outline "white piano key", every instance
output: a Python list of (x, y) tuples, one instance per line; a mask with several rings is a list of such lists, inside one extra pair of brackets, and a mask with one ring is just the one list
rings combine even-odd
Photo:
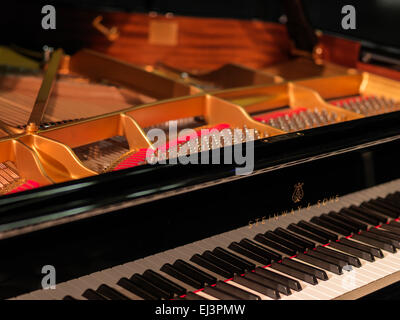
[(226, 247), (224, 249), (229, 252), (249, 262), (255, 264), (256, 268), (258, 266), (261, 266), (260, 262), (258, 262), (242, 254), (230, 249)]
[(390, 255), (391, 259), (394, 259), (392, 260), (400, 263), (400, 251), (398, 251), (395, 253)]
[[(376, 274), (368, 271), (358, 272), (363, 269), (359, 269), (353, 268), (352, 272), (355, 274), (356, 274), (357, 280), (358, 283), (363, 284), (367, 284), (375, 280), (376, 278)], [(347, 273), (346, 274), (347, 276)]]
[[(380, 274), (379, 271), (374, 268), (375, 267), (370, 267), (366, 269), (364, 267), (368, 265), (368, 266), (373, 264), (375, 262), (369, 262), (360, 258), (361, 266), (360, 268), (353, 268), (356, 270), (362, 270), (366, 272), (363, 272), (363, 273), (373, 279), (376, 279), (377, 275), (379, 278)], [(332, 247), (328, 247), (331, 249), (338, 252), (348, 254), (337, 249)], [(363, 281), (362, 278), (361, 278), (356, 281)]]
[(341, 276), (338, 276), (328, 271), (306, 262), (303, 261), (299, 259), (293, 258), (293, 260), (319, 269), (324, 270), (328, 277), (328, 280), (325, 281), (318, 279), (318, 287), (322, 288), (322, 287), (326, 288), (326, 292), (330, 291), (331, 290), (332, 291), (331, 294), (334, 295), (338, 293), (340, 293), (341, 289), (336, 287), (336, 281), (333, 281), (333, 279), (336, 279), (336, 276), (339, 277)]
[(56, 295), (54, 296), (47, 291), (49, 290), (38, 290), (23, 296), (23, 300), (48, 300), (59, 299), (63, 297), (63, 296), (61, 297)]
[[(62, 288), (67, 294), (80, 299), (85, 299), (82, 297), (82, 293), (83, 295), (85, 289), (79, 282), (79, 278), (64, 283)], [(62, 298), (65, 296), (61, 297)]]
[(79, 299), (81, 293), (76, 291), (77, 290), (76, 285), (71, 287), (70, 282), (71, 282), (78, 279), (75, 279), (70, 281), (62, 283), (56, 285), (56, 289), (54, 290), (40, 290), (43, 292), (55, 298), (56, 299), (61, 299), (68, 295), (74, 296), (74, 297)]
[(198, 291), (194, 293), (209, 300), (219, 300), (219, 299), (208, 294), (202, 291)]
[(319, 285), (314, 286), (287, 274), (271, 268), (267, 269), (270, 270), (275, 273), (283, 275), (289, 278), (297, 280), (301, 285), (302, 289), (300, 292), (292, 291), (293, 293), (292, 294), (297, 296), (301, 298), (299, 299), (310, 300), (316, 299), (319, 300), (323, 300), (329, 298), (325, 295), (327, 294), (320, 293), (322, 294), (318, 294), (318, 289), (317, 291), (315, 287)]
[(398, 271), (400, 265), (394, 261), (392, 257), (389, 256), (384, 259), (375, 262), (374, 266), (380, 269), (380, 270), (384, 269), (390, 272), (389, 273), (389, 274)]
[(113, 288), (128, 298), (132, 300), (143, 300), (142, 298), (134, 294), (120, 286), (116, 283), (123, 277), (127, 277), (125, 275), (120, 273), (115, 270), (113, 270), (107, 269), (106, 271), (98, 272), (95, 273), (91, 275), (92, 286), (96, 289), (102, 284), (105, 284), (112, 288)]
[[(137, 273), (141, 274), (142, 273), (147, 269), (148, 269), (146, 265), (145, 265), (142, 263), (146, 260), (142, 259), (132, 263), (126, 264), (119, 266), (118, 271), (122, 273), (123, 273), (126, 278), (130, 278), (133, 274)], [(157, 265), (157, 266), (159, 270), (158, 263)]]
[(227, 280), (227, 278), (220, 275), (202, 266), (188, 260), (185, 262), (187, 262), (195, 267), (200, 270), (208, 274), (209, 275), (214, 277), (218, 280), (223, 280), (221, 281)]
[(390, 267), (380, 268), (380, 264), (379, 261), (374, 261), (376, 262), (368, 262), (363, 266), (363, 270), (368, 270), (372, 272), (370, 273), (375, 273), (376, 275), (381, 277), (385, 275), (387, 275), (396, 271), (397, 270), (394, 270)]
[(140, 263), (146, 264), (149, 268), (158, 273), (169, 280), (170, 280), (175, 283), (186, 289), (189, 293), (189, 291), (194, 291), (199, 290), (179, 280), (160, 270), (157, 270), (158, 266), (158, 264), (152, 264), (146, 261), (145, 263), (144, 261)]
[[(257, 291), (251, 289), (236, 282), (232, 280), (233, 281), (226, 282), (229, 283), (231, 285), (232, 285), (248, 292), (254, 294), (258, 296), (263, 300), (275, 300)], [(282, 294), (281, 295), (282, 297)]]

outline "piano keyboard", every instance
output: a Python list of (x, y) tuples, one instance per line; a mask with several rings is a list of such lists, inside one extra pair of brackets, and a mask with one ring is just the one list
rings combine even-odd
[(55, 290), (40, 290), (20, 296), (13, 299), (117, 300), (121, 299), (236, 300), (251, 300), (356, 299), (400, 280), (400, 206), (400, 179), (344, 196), (337, 201), (312, 206), (251, 227), (247, 226), (92, 274), (57, 285)]

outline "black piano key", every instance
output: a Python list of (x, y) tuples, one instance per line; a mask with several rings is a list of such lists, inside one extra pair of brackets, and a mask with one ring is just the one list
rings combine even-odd
[(205, 298), (192, 292), (188, 292), (185, 296), (185, 297), (181, 299), (185, 300), (209, 300)]
[(351, 246), (360, 250), (371, 253), (374, 256), (379, 258), (383, 258), (384, 257), (382, 251), (378, 248), (357, 242), (346, 238), (342, 238), (341, 240), (340, 238), (340, 243), (350, 246)]
[(251, 280), (245, 276), (244, 277), (237, 275), (236, 275), (233, 280), (235, 282), (241, 285), (260, 293), (273, 299), (279, 299), (280, 297), (279, 293), (274, 289), (265, 286), (258, 282)]
[(331, 272), (339, 275), (342, 274), (342, 267), (340, 267), (340, 265), (322, 260), (314, 256), (307, 254), (300, 253), (297, 255), (297, 259), (301, 260), (315, 266)]
[(138, 296), (146, 300), (161, 300), (161, 298), (153, 293), (149, 292), (141, 287), (134, 284), (133, 282), (126, 278), (121, 278), (118, 282), (117, 284), (128, 291), (133, 293)]
[(296, 251), (284, 246), (277, 242), (271, 239), (267, 236), (263, 234), (259, 233), (261, 234), (257, 234), (254, 239), (255, 240), (276, 250), (289, 255), (292, 256), (296, 254)]
[(321, 269), (314, 267), (311, 266), (289, 258), (284, 258), (282, 262), (282, 264), (296, 269), (306, 273), (314, 275), (317, 278), (324, 281), (328, 280), (328, 277), (325, 271)]
[(226, 261), (221, 259), (217, 256), (212, 253), (211, 251), (207, 250), (201, 255), (216, 265), (224, 269), (229, 271), (233, 274), (241, 274), (245, 271), (243, 269), (236, 266)]
[(400, 203), (396, 201), (393, 201), (389, 198), (391, 197), (381, 198), (383, 197), (378, 197), (378, 198), (374, 200), (376, 200), (380, 202), (381, 204), (385, 204), (385, 205), (389, 206), (398, 210), (400, 210)]
[(215, 264), (211, 261), (205, 258), (198, 254), (194, 254), (189, 260), (215, 273), (224, 277), (228, 278), (233, 277), (234, 274), (230, 271), (219, 266)]
[(382, 224), (382, 227), (381, 228), (390, 232), (397, 235), (400, 235), (400, 228), (397, 227), (389, 224)]
[[(205, 283), (206, 284), (215, 284), (217, 280), (215, 277), (197, 268), (193, 265), (188, 263), (187, 262), (180, 259), (179, 259), (174, 262), (173, 266), (180, 270), (181, 271), (194, 278)], [(191, 257), (193, 258), (195, 255), (197, 258), (198, 253)], [(196, 261), (190, 260), (194, 262)], [(196, 258), (193, 259), (197, 260)]]
[(267, 268), (258, 267), (255, 269), (255, 273), (260, 275), (266, 278), (284, 285), (295, 291), (301, 291), (302, 289), (300, 282), (296, 280), (277, 273), (267, 269)]
[(357, 219), (365, 223), (376, 226), (377, 225), (379, 224), (379, 221), (366, 215), (354, 210), (345, 208), (340, 211), (340, 213), (345, 214), (343, 215), (349, 216), (355, 219)]
[(367, 230), (368, 226), (368, 225), (358, 220), (354, 219), (339, 212), (330, 212), (328, 215), (336, 219), (347, 223), (348, 224), (353, 226), (359, 230)]
[(289, 230), (293, 232), (308, 238), (323, 244), (327, 244), (329, 241), (329, 239), (308, 231), (298, 226), (293, 223), (291, 223), (288, 227)]
[(343, 229), (347, 231), (347, 235), (348, 235), (355, 232), (359, 232), (359, 228), (356, 227), (347, 223), (343, 220), (338, 219), (327, 214), (322, 214), (319, 218), (326, 221)]
[(365, 212), (377, 218), (381, 223), (385, 223), (388, 222), (388, 217), (392, 217), (393, 214), (388, 211), (387, 211), (384, 209), (376, 209), (372, 204), (368, 204), (368, 202), (363, 202), (358, 208), (364, 212)]
[(228, 292), (218, 289), (215, 287), (208, 286), (204, 288), (203, 292), (221, 300), (245, 300), (243, 299), (238, 297), (228, 293)]
[(377, 220), (379, 222), (376, 224), (385, 223), (388, 221), (388, 218), (378, 213), (373, 210), (365, 208), (360, 206), (360, 207), (352, 205), (351, 207), (350, 205), (350, 209), (360, 212), (362, 214), (369, 216), (369, 217)]
[(382, 200), (384, 201), (384, 202), (389, 204), (399, 210), (400, 210), (400, 203), (399, 198), (393, 195), (394, 196), (388, 196)]
[(360, 234), (354, 234), (352, 238), (358, 241), (371, 245), (389, 252), (393, 253), (397, 252), (396, 251), (395, 247), (391, 244), (386, 243), (388, 242), (383, 242), (379, 240), (371, 238), (371, 237), (364, 236), (363, 234), (359, 235)]
[(223, 281), (218, 281), (215, 287), (228, 293), (238, 297), (245, 300), (261, 300), (260, 296), (257, 295), (244, 290), (228, 283)]
[(374, 210), (375, 210), (380, 213), (389, 217), (394, 218), (394, 219), (398, 217), (398, 210), (395, 211), (388, 208), (387, 207), (372, 200), (364, 203), (361, 205)]
[(278, 261), (282, 259), (281, 255), (269, 249), (264, 247), (253, 241), (245, 238), (240, 241), (240, 244), (249, 250), (254, 252), (272, 261)]
[(381, 234), (377, 234), (375, 233), (370, 231), (366, 231), (361, 233), (363, 236), (378, 240), (385, 243), (393, 245), (396, 248), (400, 248), (400, 240), (392, 239), (391, 238)]
[(182, 272), (167, 262), (166, 264), (164, 264), (160, 270), (173, 277), (195, 288), (199, 289), (204, 287), (204, 281), (201, 281), (193, 278), (185, 273)]
[(400, 222), (399, 221), (395, 221), (393, 219), (390, 223), (390, 225), (392, 225), (398, 228), (400, 228)]
[(393, 192), (389, 194), (385, 197), (387, 198), (396, 197), (398, 197), (396, 194), (396, 192)]
[(322, 253), (315, 250), (311, 250), (306, 253), (311, 256), (327, 262), (329, 262), (339, 266), (342, 268), (345, 266), (349, 265), (349, 263), (347, 261), (331, 256)]
[(266, 258), (255, 253), (242, 246), (242, 245), (237, 242), (232, 242), (229, 246), (228, 248), (238, 253), (262, 264), (267, 265), (271, 263), (270, 259)]
[(301, 245), (307, 249), (311, 249), (315, 247), (315, 243), (300, 236), (296, 234), (284, 229), (280, 227), (279, 227), (275, 229), (274, 232), (275, 233), (282, 237), (286, 238), (288, 240)]
[(284, 294), (285, 295), (290, 295), (291, 293), (290, 287), (281, 283), (267, 278), (262, 276), (261, 275), (254, 272), (247, 272), (244, 276), (245, 278), (263, 285), (264, 286), (277, 291)]
[(69, 295), (67, 295), (61, 300), (71, 300), (69, 301), (75, 300), (79, 300)]
[(395, 205), (398, 206), (400, 206), (400, 197), (396, 194), (390, 194), (384, 199), (391, 202)]
[(148, 269), (143, 273), (143, 277), (158, 287), (168, 292), (175, 293), (173, 294), (179, 295), (183, 295), (186, 293), (186, 289), (170, 280), (157, 273), (150, 269)]
[(384, 230), (381, 228), (377, 228), (373, 227), (374, 228), (370, 228), (368, 231), (373, 233), (387, 237), (394, 240), (400, 241), (400, 236), (393, 233), (389, 231), (385, 230)]
[(93, 290), (94, 289), (88, 289), (81, 295), (85, 298), (89, 300), (108, 300), (107, 298)]
[(349, 264), (358, 268), (361, 267), (361, 263), (359, 259), (357, 257), (341, 252), (336, 251), (323, 246), (318, 246), (316, 249), (316, 251), (333, 257), (339, 259), (343, 260), (349, 263)]
[(381, 207), (383, 207), (392, 211), (393, 213), (394, 211), (397, 215), (398, 216), (396, 218), (400, 217), (400, 206), (396, 206), (389, 202), (384, 200), (383, 198), (378, 198), (370, 201), (370, 203), (377, 205), (378, 205)]
[(133, 284), (140, 287), (148, 292), (149, 292), (161, 298), (162, 299), (171, 299), (174, 295), (156, 286), (139, 274), (133, 274), (129, 279)]
[(351, 246), (348, 246), (342, 243), (336, 242), (331, 242), (330, 246), (343, 252), (348, 253), (355, 256), (363, 259), (370, 262), (376, 261), (375, 260), (372, 254), (368, 252), (361, 250)]
[(96, 291), (98, 293), (111, 300), (130, 300), (130, 299), (115, 289), (108, 286), (109, 285), (101, 284)]
[(349, 235), (349, 231), (346, 230), (336, 225), (321, 219), (322, 218), (317, 217), (313, 217), (310, 221), (315, 224), (323, 227), (327, 229), (338, 233), (345, 236)]
[(241, 268), (245, 271), (250, 271), (255, 269), (255, 264), (236, 255), (220, 247), (216, 247), (213, 251), (213, 253), (222, 259), (231, 263)]
[(393, 199), (389, 196), (388, 196), (384, 198), (378, 198), (378, 200), (380, 200), (385, 201), (383, 202), (389, 205), (398, 209), (400, 209), (400, 203), (395, 199)]
[(284, 246), (289, 248), (297, 252), (298, 251), (303, 252), (307, 249), (305, 247), (301, 246), (301, 245), (288, 240), (272, 231), (268, 231), (263, 234), (268, 237), (272, 240), (279, 243)]
[(300, 227), (307, 230), (308, 231), (314, 233), (330, 240), (337, 240), (338, 238), (339, 237), (335, 234), (319, 227), (303, 220), (302, 220), (297, 223), (297, 225)]
[(379, 204), (386, 205), (386, 207), (391, 208), (395, 211), (398, 212), (400, 209), (399, 203), (397, 203), (393, 201), (392, 200), (387, 198), (385, 199), (379, 199), (379, 198), (375, 200), (381, 200), (381, 203)]
[(400, 193), (398, 192), (396, 192), (391, 195), (389, 195), (389, 198), (393, 200), (393, 202), (399, 205), (400, 205)]
[(314, 285), (318, 284), (317, 278), (312, 274), (306, 273), (302, 271), (283, 264), (281, 263), (275, 262), (271, 264), (271, 268), (279, 271), (283, 273), (311, 284)]

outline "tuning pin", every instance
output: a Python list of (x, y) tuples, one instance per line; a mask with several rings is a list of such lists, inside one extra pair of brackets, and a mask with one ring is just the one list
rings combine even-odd
[(313, 126), (318, 126), (319, 124), (319, 120), (316, 115), (316, 114), (308, 110), (307, 111), (306, 110), (307, 114), (309, 117), (311, 121)]
[(293, 115), (293, 117), (297, 124), (300, 129), (303, 130), (307, 128), (307, 124), (303, 116), (304, 112), (304, 111), (297, 114)]
[(337, 105), (339, 105), (343, 108), (349, 111), (354, 111), (352, 107), (345, 101), (343, 103), (339, 104)]
[(391, 109), (391, 110), (395, 111), (398, 107), (396, 106), (396, 102), (395, 100), (391, 98), (389, 101), (390, 101)]
[(312, 127), (312, 123), (311, 123), (309, 118), (307, 117), (307, 113), (303, 111), (299, 115), (302, 120), (304, 124), (304, 128), (307, 129)]
[(277, 119), (279, 123), (280, 128), (285, 131), (288, 132), (290, 131), (290, 129), (287, 123), (284, 118), (285, 117), (281, 117), (277, 118)]
[(336, 123), (338, 120), (338, 114), (335, 112), (331, 112), (330, 115), (330, 119), (331, 123)]
[(329, 122), (328, 118), (328, 114), (326, 110), (321, 110), (323, 111), (318, 111), (320, 116), (320, 119), (323, 124), (328, 124)]
[(278, 125), (274, 119), (270, 119), (268, 123), (269, 125), (275, 128), (276, 128), (280, 129)]

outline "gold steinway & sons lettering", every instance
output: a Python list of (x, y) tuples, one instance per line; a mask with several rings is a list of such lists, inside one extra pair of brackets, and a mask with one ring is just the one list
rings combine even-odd
[[(280, 212), (276, 212), (266, 216), (249, 221), (248, 226), (250, 229), (254, 227), (256, 227), (261, 224), (266, 224), (267, 221), (278, 220), (281, 215), (283, 217), (289, 214), (293, 215), (297, 213), (298, 215), (302, 209), (310, 210), (312, 205), (309, 203), (305, 206), (297, 206), (297, 208), (293, 208), (290, 210), (285, 210)], [(325, 206), (330, 203), (334, 203), (339, 201), (340, 199), (339, 195), (338, 195), (327, 198), (325, 198), (316, 202), (316, 206), (318, 207)]]

